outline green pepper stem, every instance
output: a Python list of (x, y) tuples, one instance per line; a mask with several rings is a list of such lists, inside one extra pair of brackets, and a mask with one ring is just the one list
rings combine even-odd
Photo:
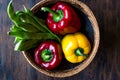
[(41, 54), (42, 60), (46, 62), (50, 62), (52, 60), (53, 56), (52, 52), (50, 50), (46, 49), (44, 50), (43, 50)]
[(53, 19), (55, 22), (59, 22), (63, 17), (63, 11), (62, 10), (58, 10), (54, 11), (51, 9), (47, 7), (42, 7), (41, 10), (43, 10), (45, 13), (46, 11), (51, 13), (53, 15)]
[(84, 50), (81, 48), (77, 48), (75, 51), (75, 55), (78, 56), (86, 56), (86, 54), (84, 54)]

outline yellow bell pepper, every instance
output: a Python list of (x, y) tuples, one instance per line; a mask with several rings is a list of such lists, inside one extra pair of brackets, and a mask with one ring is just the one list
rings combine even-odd
[(85, 35), (79, 32), (80, 33), (69, 34), (65, 36), (62, 40), (61, 45), (62, 43), (62, 48), (66, 59), (70, 62), (73, 63), (77, 63), (82, 62), (85, 58), (86, 60), (87, 56), (91, 49), (91, 46), (89, 41)]

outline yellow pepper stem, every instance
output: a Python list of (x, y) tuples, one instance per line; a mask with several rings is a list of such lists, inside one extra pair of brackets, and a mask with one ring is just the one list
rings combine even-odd
[(75, 55), (78, 56), (86, 56), (88, 55), (84, 54), (84, 50), (81, 48), (77, 48), (75, 51)]

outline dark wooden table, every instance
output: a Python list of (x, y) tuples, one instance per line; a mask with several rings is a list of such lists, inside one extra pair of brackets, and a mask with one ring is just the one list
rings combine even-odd
[[(6, 11), (9, 0), (0, 0), (0, 80), (120, 80), (120, 8), (120, 1), (118, 0), (80, 0), (83, 2), (87, 4), (91, 9), (95, 15), (99, 24), (99, 25), (101, 36), (100, 46), (96, 56), (92, 62), (88, 67), (78, 74), (70, 77), (64, 78), (54, 78), (46, 76), (45, 75), (40, 73), (37, 71), (32, 67), (30, 65), (23, 56), (24, 55), (19, 52), (14, 52), (13, 47), (14, 49), (14, 45), (13, 42), (14, 38), (12, 38), (7, 35), (7, 30), (8, 32), (11, 24), (12, 24), (8, 17), (7, 13)], [(14, 4), (15, 10), (23, 10), (22, 4), (30, 8), (35, 4), (41, 0), (13, 0)]]

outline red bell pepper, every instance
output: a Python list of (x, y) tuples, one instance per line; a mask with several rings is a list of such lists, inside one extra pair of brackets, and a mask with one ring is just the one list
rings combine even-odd
[(62, 50), (59, 44), (55, 42), (51, 41), (45, 41), (41, 43), (38, 47), (38, 49), (37, 47), (34, 53), (34, 58), (35, 62), (45, 69), (50, 70), (51, 70), (57, 67), (60, 63), (62, 59)]
[(42, 7), (41, 10), (50, 12), (48, 15), (48, 17), (46, 21), (48, 26), (50, 29), (52, 31), (57, 34), (64, 35), (68, 33), (72, 33), (77, 32), (80, 28), (81, 25), (79, 16), (78, 16), (74, 10), (71, 6), (67, 4), (62, 2), (59, 2), (55, 4), (52, 8), (53, 9), (51, 9), (47, 7)]

